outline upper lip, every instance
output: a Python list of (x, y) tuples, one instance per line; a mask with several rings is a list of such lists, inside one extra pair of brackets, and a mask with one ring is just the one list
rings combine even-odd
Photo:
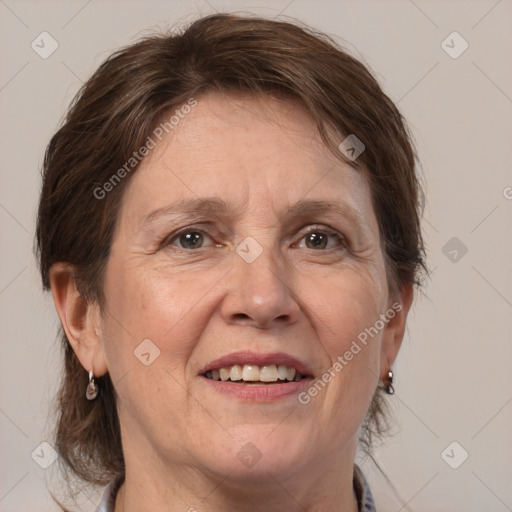
[(283, 365), (294, 369), (304, 376), (311, 376), (312, 372), (305, 363), (290, 355), (282, 352), (264, 353), (258, 353), (250, 351), (239, 351), (221, 357), (214, 360), (205, 365), (198, 373), (203, 374), (210, 370), (237, 365), (253, 364), (259, 366), (275, 364), (276, 366)]

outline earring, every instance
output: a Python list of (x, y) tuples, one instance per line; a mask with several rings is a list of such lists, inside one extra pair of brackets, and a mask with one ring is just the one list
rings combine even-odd
[(389, 369), (388, 372), (387, 376), (384, 380), (384, 389), (386, 393), (390, 395), (394, 394), (393, 381), (393, 373), (391, 369)]
[(97, 385), (95, 382), (94, 377), (92, 369), (89, 373), (89, 382), (86, 389), (86, 398), (91, 401), (95, 399), (97, 397), (99, 390)]

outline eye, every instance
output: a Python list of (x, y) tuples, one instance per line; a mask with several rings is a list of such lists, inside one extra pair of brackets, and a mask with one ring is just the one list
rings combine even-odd
[(176, 246), (181, 249), (190, 250), (199, 249), (203, 247), (206, 240), (211, 240), (211, 238), (205, 233), (201, 231), (188, 228), (188, 229), (182, 231), (171, 235), (163, 242), (163, 246), (167, 246), (172, 245)]
[(345, 240), (342, 234), (336, 231), (315, 227), (310, 229), (304, 234), (303, 234), (298, 246), (304, 248), (304, 247), (309, 249), (318, 250), (330, 249), (338, 247), (345, 248)]

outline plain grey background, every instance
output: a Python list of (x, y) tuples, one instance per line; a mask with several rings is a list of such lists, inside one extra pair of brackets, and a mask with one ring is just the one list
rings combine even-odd
[[(332, 35), (369, 66), (410, 123), (418, 147), (427, 197), (424, 231), (432, 273), (410, 314), (408, 331), (395, 367), (397, 392), (391, 400), (396, 419), (395, 435), (377, 449), (376, 458), (397, 490), (400, 500), (369, 460), (360, 462), (370, 481), (380, 512), (427, 511), (503, 512), (512, 510), (512, 382), (511, 375), (512, 347), (512, 171), (512, 0), (450, 1), (407, 0), (385, 1), (283, 0), (252, 2), (212, 0), (151, 2), (89, 1), (47, 2), (0, 0), (1, 77), (0, 92), (2, 160), (0, 199), (1, 251), (0, 284), (0, 321), (2, 353), (0, 360), (0, 511), (56, 511), (46, 485), (59, 487), (58, 463), (51, 464), (51, 444), (49, 411), (60, 373), (60, 353), (56, 338), (58, 320), (50, 296), (42, 293), (32, 249), (42, 159), (45, 148), (78, 88), (114, 49), (138, 39), (148, 29), (164, 29), (216, 11), (236, 11), (298, 19)], [(77, 496), (83, 510), (94, 510), (100, 493), (82, 492)], [(53, 54), (41, 58), (54, 44), (59, 44)]]

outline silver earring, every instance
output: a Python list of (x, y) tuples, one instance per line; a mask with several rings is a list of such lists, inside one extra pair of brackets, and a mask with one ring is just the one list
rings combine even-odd
[(387, 376), (384, 381), (384, 389), (386, 393), (391, 395), (394, 394), (393, 381), (393, 377), (394, 379), (393, 373), (391, 369), (389, 369), (388, 372)]
[(97, 385), (94, 379), (93, 371), (91, 370), (89, 373), (89, 382), (86, 389), (86, 398), (91, 401), (95, 399), (97, 397), (99, 390)]

